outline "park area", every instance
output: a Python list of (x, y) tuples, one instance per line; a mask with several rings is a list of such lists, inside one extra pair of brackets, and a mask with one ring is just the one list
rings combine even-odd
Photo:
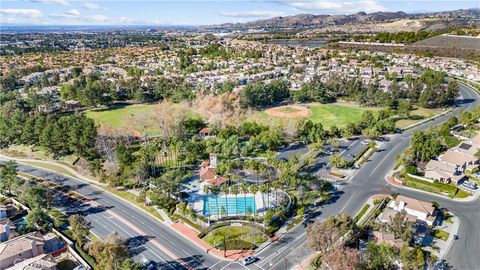
[(367, 110), (376, 111), (380, 110), (382, 108), (368, 107), (361, 107), (353, 103), (336, 102), (338, 103), (326, 104), (312, 103), (301, 105), (289, 105), (270, 108), (264, 111), (254, 113), (250, 118), (258, 121), (264, 124), (285, 125), (291, 122), (299, 119), (303, 117), (307, 117), (313, 121), (322, 123), (324, 127), (328, 128), (334, 125), (338, 127), (343, 127), (347, 125), (347, 123), (357, 123), (361, 118), (362, 113)]
[(267, 236), (254, 227), (248, 226), (241, 226), (240, 224), (237, 226), (227, 226), (221, 227), (214, 229), (204, 236), (203, 240), (213, 247), (223, 250), (225, 245), (227, 250), (243, 250), (256, 248), (267, 240)]
[(153, 104), (122, 105), (118, 105), (111, 108), (99, 110), (93, 110), (86, 112), (86, 116), (94, 120), (96, 124), (100, 126), (100, 132), (116, 132), (130, 135), (140, 137), (145, 134), (151, 136), (160, 135), (165, 129), (160, 126), (160, 123), (164, 122), (169, 119), (185, 119), (183, 118), (191, 114), (191, 112), (185, 105), (181, 104), (166, 102)]
[[(336, 125), (338, 127), (344, 127), (349, 123), (358, 123), (361, 119), (362, 113), (368, 110), (375, 112), (385, 108), (379, 107), (362, 107), (354, 103), (339, 102), (328, 104), (312, 103), (300, 105), (287, 105), (270, 108), (263, 111), (253, 113), (250, 117), (251, 120), (255, 120), (263, 124), (268, 125), (285, 126), (302, 118), (307, 117), (314, 122), (320, 122), (326, 128)], [(395, 115), (391, 117), (396, 121), (396, 128), (404, 128), (419, 122), (443, 112), (442, 109), (415, 108), (411, 113), (409, 119), (401, 118)]]

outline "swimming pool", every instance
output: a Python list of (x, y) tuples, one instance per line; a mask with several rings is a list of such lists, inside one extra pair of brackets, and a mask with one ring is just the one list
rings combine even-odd
[(222, 214), (222, 206), (225, 210), (224, 216), (228, 213), (228, 215), (245, 215), (248, 208), (251, 215), (256, 212), (255, 199), (253, 196), (249, 196), (245, 197), (244, 196), (232, 197), (219, 196), (216, 199), (216, 196), (211, 195), (204, 197), (203, 210), (203, 216), (209, 216)]

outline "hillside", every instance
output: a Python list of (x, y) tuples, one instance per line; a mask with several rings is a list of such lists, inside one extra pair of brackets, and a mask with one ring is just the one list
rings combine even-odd
[[(378, 12), (370, 13), (360, 12), (348, 15), (323, 15), (301, 14), (290, 16), (283, 16), (243, 23), (230, 23), (212, 26), (207, 28), (248, 29), (265, 29), (270, 30), (281, 29), (320, 30), (349, 32), (353, 30), (344, 30), (343, 27), (354, 29), (357, 27), (364, 29), (363, 32), (375, 31), (376, 26), (380, 24), (384, 26), (379, 28), (387, 28), (394, 25), (400, 31), (439, 30), (451, 27), (479, 26), (480, 8), (473, 9), (465, 9), (433, 13), (426, 13), (408, 14), (402, 11), (394, 12)], [(388, 25), (400, 21), (400, 24)]]

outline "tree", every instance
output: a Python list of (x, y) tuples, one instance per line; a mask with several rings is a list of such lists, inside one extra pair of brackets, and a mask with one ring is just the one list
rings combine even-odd
[(19, 182), (17, 175), (17, 166), (16, 162), (12, 161), (9, 161), (4, 164), (0, 164), (0, 189), (3, 190), (8, 190), (8, 193), (11, 194), (11, 190), (13, 186), (14, 187), (18, 186)]
[(70, 226), (70, 232), (71, 230), (73, 240), (81, 247), (82, 247), (89, 232), (89, 231), (92, 227), (90, 223), (91, 222), (86, 221), (84, 217), (80, 215), (76, 214), (71, 216), (68, 219)]
[[(356, 269), (359, 262), (359, 253), (357, 249), (348, 247), (342, 245), (337, 248), (332, 252), (322, 257), (322, 263), (326, 264), (331, 269)], [(371, 268), (374, 269), (376, 268)]]
[(438, 135), (431, 131), (427, 132), (421, 131), (415, 131), (412, 136), (410, 141), (411, 147), (411, 155), (414, 160), (421, 161), (427, 161), (440, 154), (444, 149), (441, 143), (440, 139)]
[(425, 264), (423, 251), (419, 248), (410, 249), (407, 244), (405, 244), (401, 247), (400, 252), (400, 258), (403, 263), (403, 269), (410, 270), (419, 270), (424, 269), (424, 264)]
[(395, 254), (391, 247), (384, 243), (378, 244), (374, 241), (370, 241), (367, 246), (363, 255), (362, 260), (362, 264), (366, 266), (365, 269), (394, 269), (393, 261)]
[(231, 187), (231, 193), (234, 194), (235, 198), (235, 215), (238, 215), (238, 204), (237, 197), (240, 191), (239, 190), (239, 186), (237, 185), (235, 185)]
[(28, 205), (32, 208), (43, 208), (47, 206), (47, 192), (46, 188), (42, 185), (36, 184), (38, 185), (30, 185), (27, 191), (27, 199)]
[(402, 211), (397, 213), (392, 217), (390, 217), (390, 222), (388, 223), (388, 227), (393, 233), (395, 237), (396, 238), (400, 238), (405, 241), (408, 242), (410, 241), (413, 235), (412, 232), (413, 226), (413, 222), (408, 221), (407, 217), (407, 213), (404, 211)]
[(27, 223), (30, 228), (34, 228), (34, 225), (38, 225), (38, 226), (42, 227), (47, 224), (48, 216), (44, 210), (42, 208), (38, 207), (34, 207), (29, 212), (26, 217), (26, 219)]
[(68, 221), (67, 217), (57, 209), (51, 209), (48, 214), (52, 217), (54, 226), (57, 228), (59, 228)]
[(362, 131), (362, 135), (370, 139), (374, 139), (380, 137), (382, 133), (375, 128), (367, 128)]
[(399, 101), (398, 108), (398, 112), (401, 118), (409, 118), (410, 114), (413, 109), (413, 106), (411, 101), (409, 100), (403, 99)]
[(95, 268), (102, 270), (118, 270), (123, 269), (122, 267), (125, 261), (129, 259), (128, 256), (128, 250), (124, 242), (120, 239), (116, 233), (113, 233), (104, 240), (95, 239), (95, 240), (88, 244), (88, 251), (95, 259), (97, 263)]
[(342, 214), (328, 217), (325, 221), (318, 221), (311, 223), (307, 226), (308, 246), (312, 249), (318, 251), (323, 254), (328, 254), (338, 246), (340, 238), (347, 233), (351, 229), (353, 225), (353, 221), (349, 216)]
[(347, 164), (346, 160), (338, 154), (332, 154), (329, 159), (332, 164), (333, 165), (338, 168), (342, 168), (346, 166)]

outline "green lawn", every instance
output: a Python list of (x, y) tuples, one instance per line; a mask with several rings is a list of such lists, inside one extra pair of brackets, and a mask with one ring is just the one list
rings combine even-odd
[[(356, 123), (360, 121), (362, 113), (367, 110), (377, 111), (383, 108), (375, 107), (361, 107), (354, 104), (340, 103), (324, 104), (312, 103), (307, 105), (311, 111), (310, 119), (315, 122), (320, 122), (326, 128), (336, 125), (338, 127), (343, 127), (348, 123)], [(249, 120), (254, 120), (266, 125), (281, 126), (285, 126), (293, 122), (298, 121), (299, 118), (286, 119), (269, 115), (263, 111), (255, 112), (249, 117)]]
[(405, 183), (406, 186), (434, 193), (439, 194), (447, 193), (449, 197), (456, 198), (465, 198), (471, 195), (471, 194), (456, 187), (452, 185), (436, 182), (432, 183), (413, 178), (406, 176)]
[(141, 135), (145, 131), (147, 135), (155, 135), (159, 134), (160, 130), (158, 123), (160, 114), (167, 111), (188, 110), (180, 104), (166, 103), (161, 103), (159, 104), (144, 104), (121, 106), (105, 110), (91, 111), (86, 112), (87, 117), (92, 118), (96, 123), (102, 127), (114, 129), (124, 129), (124, 131)]
[(357, 215), (355, 216), (354, 221), (356, 222), (362, 218), (362, 217), (370, 207), (370, 204), (365, 204)]
[(312, 112), (310, 119), (315, 122), (320, 122), (325, 127), (330, 127), (336, 124), (338, 127), (342, 127), (349, 123), (356, 123), (360, 121), (362, 113), (367, 110), (377, 111), (382, 108), (366, 107), (361, 107), (356, 105), (350, 104), (335, 103), (333, 104), (313, 104), (308, 106)]
[(404, 128), (434, 116), (442, 112), (442, 111), (443, 110), (439, 109), (418, 108), (411, 112), (411, 115), (410, 119), (401, 119), (396, 122), (396, 127), (399, 128)]
[(440, 229), (435, 229), (434, 232), (434, 237), (441, 239), (445, 241), (448, 239), (449, 235), (449, 233)]
[(251, 249), (257, 247), (267, 240), (267, 236), (255, 228), (247, 226), (224, 226), (211, 231), (205, 236), (202, 239), (212, 246), (219, 249), (223, 249), (223, 242), (225, 238), (227, 250), (232, 250)]

